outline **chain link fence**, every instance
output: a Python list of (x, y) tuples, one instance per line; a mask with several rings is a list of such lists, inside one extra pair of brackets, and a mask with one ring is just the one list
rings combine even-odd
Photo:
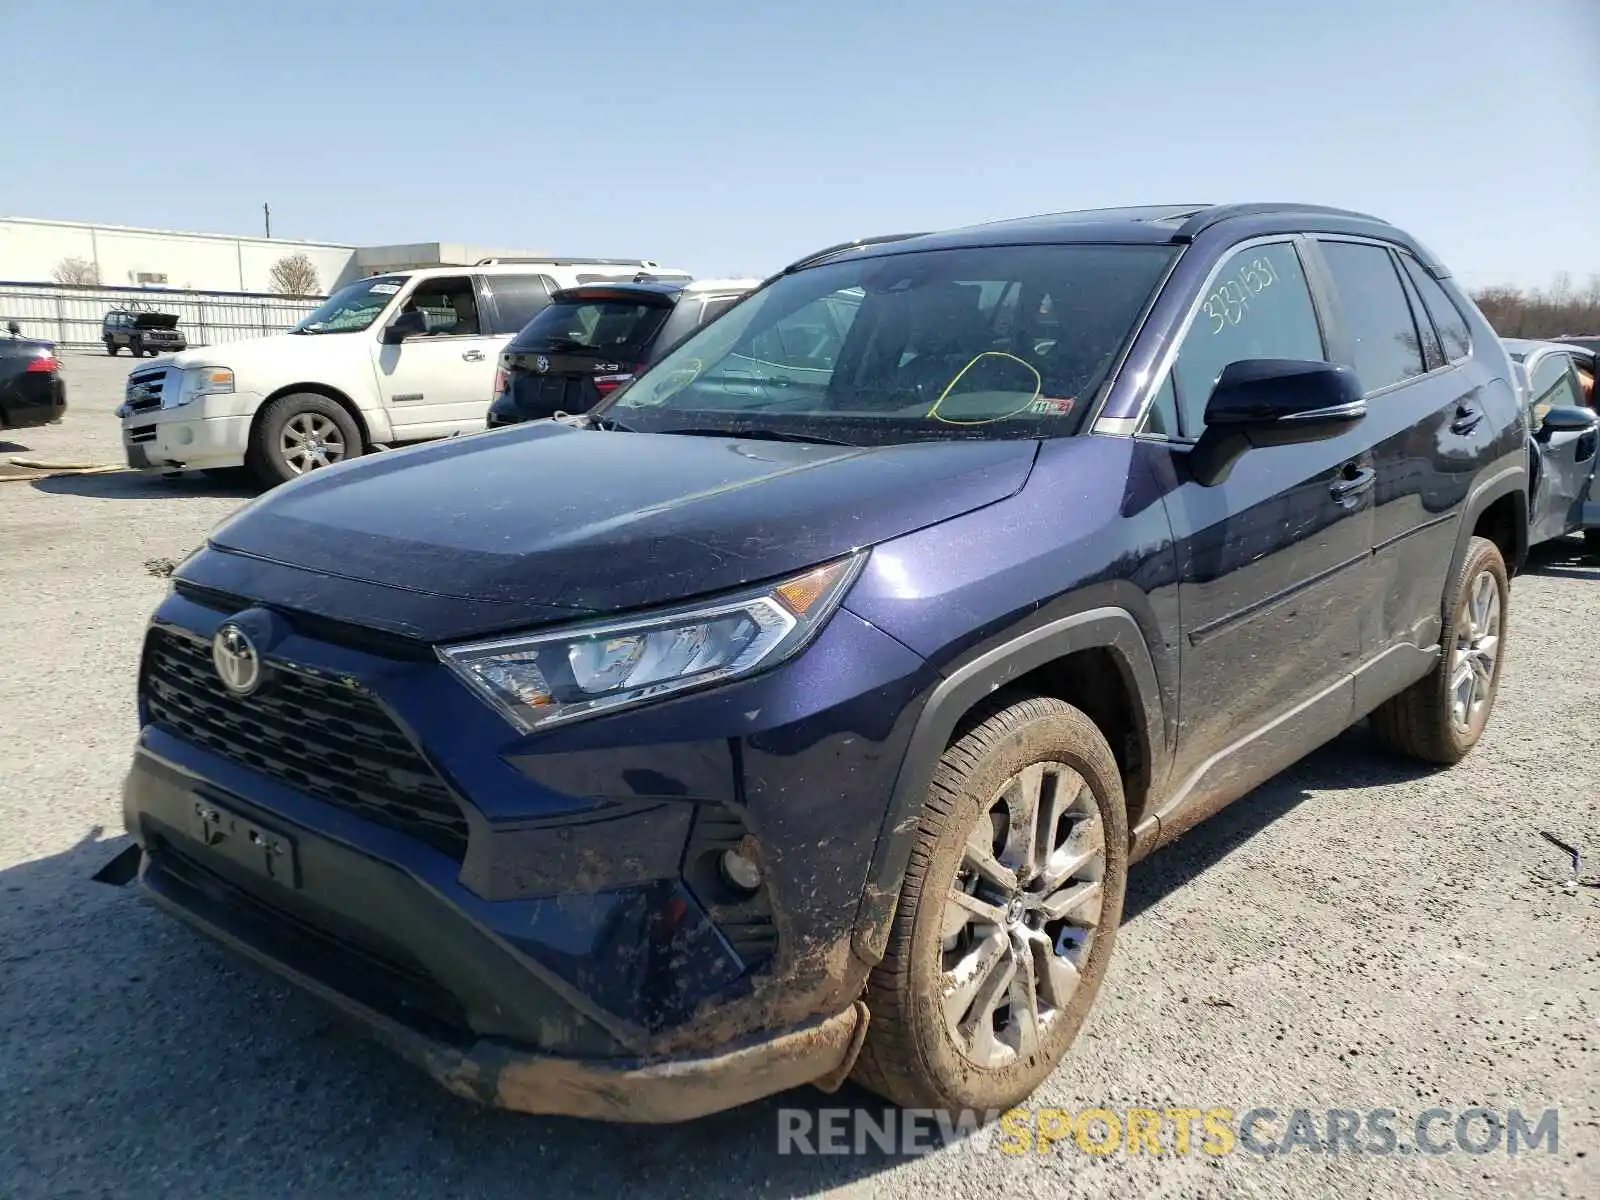
[(26, 337), (55, 342), (60, 347), (92, 348), (101, 345), (104, 316), (111, 310), (167, 312), (179, 316), (179, 328), (190, 346), (214, 345), (280, 332), (298, 322), (321, 302), (321, 297), (290, 297), (268, 294), (240, 293), (0, 282), (0, 331), (10, 321), (17, 321)]

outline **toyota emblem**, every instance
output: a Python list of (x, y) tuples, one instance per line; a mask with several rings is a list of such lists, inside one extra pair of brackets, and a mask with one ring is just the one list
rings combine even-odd
[(535, 359), (535, 368), (538, 373), (544, 373), (548, 371), (549, 367), (549, 360), (547, 356), (541, 355)]
[(228, 691), (237, 696), (248, 696), (259, 686), (262, 674), (260, 657), (254, 643), (240, 626), (228, 621), (217, 630), (212, 643), (212, 660), (219, 679)]

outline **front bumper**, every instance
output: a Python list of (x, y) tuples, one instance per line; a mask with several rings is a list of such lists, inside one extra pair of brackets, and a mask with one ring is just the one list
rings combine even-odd
[[(205, 848), (174, 830), (180, 807), (193, 801), (189, 788), (158, 784), (159, 771), (137, 768), (129, 780), (129, 805), (138, 815), (143, 848), (140, 876), (145, 893), (161, 908), (325, 1002), (454, 1093), (484, 1105), (531, 1113), (647, 1123), (687, 1120), (808, 1083), (834, 1088), (849, 1072), (866, 1031), (867, 1013), (860, 1003), (776, 1035), (744, 1039), (713, 1054), (653, 1062), (638, 1057), (578, 1058), (540, 1054), (509, 1040), (474, 1037), (452, 1024), (438, 995), (430, 996), (427, 982), (310, 921), (297, 920), (245, 884), (221, 861), (202, 866)], [(418, 905), (377, 863), (347, 857), (341, 865), (347, 881), (374, 903), (365, 913), (398, 903), (402, 911)], [(491, 945), (458, 927), (441, 911), (427, 915), (445, 925), (413, 930), (419, 936), (462, 938), (461, 951), (485, 979), (507, 972)], [(508, 1001), (528, 1010), (543, 1004), (546, 1015), (564, 1007), (556, 996), (536, 995), (525, 978)], [(296, 847), (312, 875), (323, 866), (307, 864), (304, 830)], [(309, 858), (342, 857), (337, 847), (323, 846)]]
[[(462, 1096), (523, 1111), (642, 1121), (682, 1120), (808, 1082), (832, 1083), (848, 1071), (866, 1026), (858, 999), (870, 966), (852, 953), (858, 905), (894, 778), (930, 673), (920, 658), (842, 609), (807, 653), (763, 677), (530, 737), (518, 735), (430, 657), (407, 661), (289, 629), (262, 637), (272, 669), (314, 674), (369, 693), (458, 798), (468, 834), (463, 849), (363, 817), (332, 791), (309, 780), (328, 757), (298, 730), (267, 744), (259, 731), (285, 720), (286, 707), (259, 711), (249, 754), (234, 753), (205, 696), (174, 715), (151, 703), (152, 651), (146, 653), (141, 739), (124, 791), (125, 824), (142, 848), (142, 888), (161, 906), (333, 1003)], [(766, 872), (760, 903), (733, 903), (704, 872), (705, 862), (736, 839), (746, 839)], [(158, 611), (158, 627), (191, 639), (197, 657), (232, 605), (177, 594)], [(287, 874), (263, 873), (248, 836), (256, 831), (290, 846)], [(196, 812), (222, 813), (223, 833)]]
[(180, 408), (131, 413), (122, 418), (122, 442), (127, 465), (135, 469), (164, 471), (237, 467), (244, 463), (253, 416), (251, 410), (240, 414), (208, 414), (200, 405), (187, 405)]

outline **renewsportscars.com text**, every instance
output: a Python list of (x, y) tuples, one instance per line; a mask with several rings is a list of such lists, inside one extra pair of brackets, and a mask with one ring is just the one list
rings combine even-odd
[(1415, 1155), (1555, 1153), (1559, 1146), (1559, 1112), (1550, 1108), (1531, 1115), (1516, 1107), (1502, 1111), (1477, 1106), (1459, 1111), (1434, 1107), (1409, 1118), (1392, 1109), (1300, 1109), (1196, 1107), (1163, 1108), (1018, 1108), (1002, 1112), (832, 1108), (817, 1110), (788, 1108), (778, 1109), (779, 1154), (842, 1155), (877, 1153), (918, 1155), (947, 1150), (1016, 1156), (1067, 1153), (1222, 1157), (1241, 1153), (1263, 1157), (1307, 1153), (1382, 1157)]

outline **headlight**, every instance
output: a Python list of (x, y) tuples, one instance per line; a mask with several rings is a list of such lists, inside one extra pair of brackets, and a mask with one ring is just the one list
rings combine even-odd
[(547, 633), (439, 648), (440, 659), (519, 729), (528, 731), (637, 704), (647, 700), (740, 677), (777, 664), (801, 651), (832, 613), (865, 558), (859, 553), (768, 586), (716, 600), (615, 621), (573, 626)]
[[(230, 368), (214, 366), (184, 369), (181, 384), (171, 403), (163, 406), (168, 407), (182, 406), (206, 395), (234, 392), (234, 373)], [(164, 393), (165, 400), (171, 393)]]

